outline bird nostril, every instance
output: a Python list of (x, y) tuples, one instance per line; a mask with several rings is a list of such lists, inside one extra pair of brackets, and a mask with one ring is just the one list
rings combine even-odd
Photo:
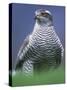
[(39, 19), (39, 15), (36, 15), (34, 18), (35, 20), (38, 19)]
[(35, 16), (34, 18), (36, 21), (37, 17), (37, 16)]

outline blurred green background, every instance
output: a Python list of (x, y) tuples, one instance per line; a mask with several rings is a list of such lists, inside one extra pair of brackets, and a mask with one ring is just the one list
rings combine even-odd
[(21, 73), (23, 72), (18, 72), (13, 76), (12, 77), (12, 86), (22, 86), (35, 85), (43, 85), (48, 84), (46, 85), (51, 84), (60, 84), (65, 82), (65, 71), (63, 67), (59, 67), (58, 69), (50, 70), (46, 72), (43, 72), (39, 73), (35, 72), (33, 76), (25, 76)]

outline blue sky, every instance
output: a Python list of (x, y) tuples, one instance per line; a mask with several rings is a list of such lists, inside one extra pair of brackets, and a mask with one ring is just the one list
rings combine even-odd
[(15, 64), (17, 54), (20, 47), (23, 42), (23, 41), (28, 34), (32, 32), (34, 25), (35, 22), (34, 17), (34, 12), (38, 9), (43, 9), (48, 10), (52, 13), (53, 17), (53, 21), (55, 28), (56, 32), (58, 35), (64, 47), (64, 38), (65, 24), (65, 8), (62, 6), (54, 6), (42, 5), (38, 5), (24, 4), (19, 4), (15, 3), (17, 4), (12, 4), (12, 53), (13, 59), (12, 57), (13, 65), (14, 67), (14, 62)]

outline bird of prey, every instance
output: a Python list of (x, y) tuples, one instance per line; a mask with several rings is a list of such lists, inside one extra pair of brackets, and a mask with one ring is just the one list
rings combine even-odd
[(61, 63), (63, 59), (63, 52), (64, 50), (60, 40), (56, 32), (55, 31), (53, 23), (53, 17), (50, 11), (42, 9), (39, 9), (35, 11), (35, 23), (34, 28), (31, 34), (27, 36), (22, 45), (17, 56), (17, 61), (16, 65), (15, 70), (21, 70), (23, 73), (28, 74), (33, 74), (35, 72), (39, 72), (43, 71), (48, 70), (51, 68), (58, 68), (56, 67), (60, 66)]

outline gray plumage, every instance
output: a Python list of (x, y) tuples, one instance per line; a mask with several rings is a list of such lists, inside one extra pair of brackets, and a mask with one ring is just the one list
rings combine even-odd
[(27, 37), (24, 41), (23, 45), (21, 47), (17, 56), (17, 62), (15, 70), (20, 70), (24, 73), (27, 74), (31, 74), (32, 72), (32, 74), (36, 71), (41, 72), (43, 69), (43, 71), (47, 70), (51, 68), (55, 68), (59, 66), (61, 64), (63, 56), (63, 47), (61, 43), (59, 38), (56, 33), (53, 25), (53, 19), (52, 15), (49, 11), (40, 9), (38, 10), (36, 10), (35, 14), (35, 18), (36, 22), (35, 23), (34, 28), (31, 34), (27, 36)]

